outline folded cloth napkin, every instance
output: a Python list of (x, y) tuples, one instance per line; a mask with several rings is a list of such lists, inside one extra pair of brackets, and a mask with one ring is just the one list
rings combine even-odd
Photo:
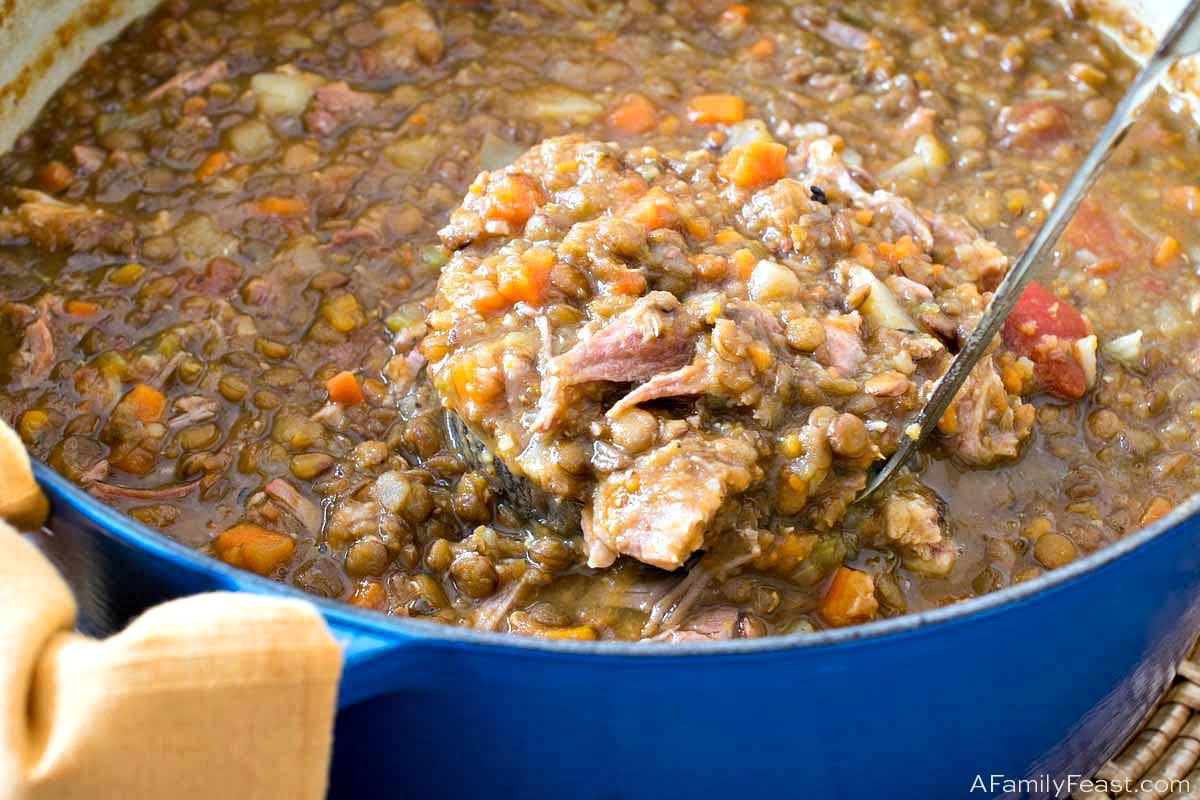
[[(102, 642), (71, 632), (76, 609), (68, 586), (39, 551), (10, 525), (0, 521), (0, 798), (40, 800), (44, 798), (152, 800), (241, 800), (245, 798), (319, 799), (325, 794), (337, 681), (341, 666), (340, 650), (315, 609), (302, 601), (226, 593), (200, 595), (163, 604), (144, 613), (120, 633)], [(0, 420), (0, 515), (29, 527), (44, 516), (46, 505), (30, 473), (28, 458), (13, 431)]]

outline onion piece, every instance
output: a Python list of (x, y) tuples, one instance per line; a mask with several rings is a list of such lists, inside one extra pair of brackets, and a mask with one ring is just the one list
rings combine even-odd
[(1135, 366), (1141, 361), (1143, 353), (1143, 331), (1138, 329), (1134, 331), (1115, 338), (1106, 343), (1103, 349), (1103, 355), (1126, 366)]
[(917, 331), (918, 326), (898, 301), (890, 289), (869, 270), (861, 265), (854, 264), (848, 267), (849, 284), (852, 291), (864, 286), (870, 286), (870, 292), (859, 309), (867, 318), (880, 327), (905, 331)]
[(501, 169), (512, 163), (524, 152), (524, 148), (497, 136), (489, 131), (484, 134), (479, 156), (481, 169), (489, 171)]
[(1074, 354), (1084, 373), (1087, 386), (1092, 387), (1095, 383), (1097, 375), (1097, 366), (1096, 353), (1098, 340), (1094, 334), (1076, 340), (1073, 345)]

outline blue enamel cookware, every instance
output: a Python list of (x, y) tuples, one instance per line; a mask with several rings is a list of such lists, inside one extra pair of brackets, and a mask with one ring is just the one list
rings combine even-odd
[[(345, 651), (331, 780), (332, 797), (447, 797), (580, 798), (888, 798), (1053, 797), (1071, 776), (1088, 776), (1133, 733), (1169, 683), (1200, 628), (1200, 508), (1199, 496), (1149, 527), (1071, 565), (1001, 591), (941, 609), (846, 629), (753, 640), (684, 644), (551, 642), (393, 618), (313, 598)], [(187, 549), (93, 499), (40, 463), (34, 468), (54, 508), (44, 544), (76, 588), (83, 622), (97, 632), (110, 631), (150, 604), (187, 593), (220, 590), (306, 596), (289, 587), (242, 572)]]

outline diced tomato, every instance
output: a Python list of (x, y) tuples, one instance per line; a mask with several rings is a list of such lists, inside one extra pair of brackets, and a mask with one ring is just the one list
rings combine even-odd
[(1079, 399), (1087, 390), (1087, 379), (1082, 367), (1074, 357), (1072, 348), (1075, 341), (1089, 335), (1088, 324), (1078, 310), (1037, 282), (1031, 282), (1017, 302), (1005, 323), (1002, 334), (1003, 344), (1014, 352), (1033, 361), (1036, 375), (1051, 394), (1064, 399)]
[(1071, 248), (1085, 249), (1101, 259), (1112, 259), (1125, 264), (1144, 255), (1146, 243), (1138, 233), (1132, 230), (1111, 212), (1093, 200), (1085, 198), (1064, 233), (1064, 239)]

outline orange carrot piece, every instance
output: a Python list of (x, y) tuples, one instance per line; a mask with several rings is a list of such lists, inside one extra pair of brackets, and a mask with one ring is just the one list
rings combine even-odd
[(1200, 186), (1190, 185), (1182, 185), (1167, 188), (1162, 191), (1162, 200), (1165, 205), (1172, 210), (1185, 212), (1193, 216), (1200, 216)]
[(1118, 271), (1122, 266), (1121, 262), (1116, 259), (1110, 258), (1102, 258), (1084, 267), (1084, 271), (1091, 275), (1098, 276), (1102, 276), (1112, 274)]
[(484, 367), (473, 354), (467, 353), (453, 362), (450, 369), (451, 379), (455, 393), (461, 401), (479, 406), (485, 405), (501, 393), (503, 386), (502, 382), (495, 370)]
[(146, 423), (155, 422), (161, 419), (166, 407), (166, 397), (162, 392), (155, 388), (146, 384), (137, 384), (122, 400), (120, 405), (129, 410), (140, 420)]
[(752, 141), (734, 147), (722, 158), (717, 171), (724, 178), (740, 188), (755, 188), (775, 182), (786, 175), (786, 166), (787, 146), (778, 143), (762, 141)]
[(637, 271), (626, 269), (618, 274), (610, 283), (610, 290), (611, 294), (628, 295), (639, 295), (645, 290), (647, 283), (645, 277)]
[(259, 216), (290, 217), (304, 215), (308, 210), (308, 203), (301, 198), (289, 197), (267, 197), (249, 204), (249, 210), (252, 215)]
[(213, 540), (213, 548), (216, 555), (223, 561), (238, 568), (247, 569), (263, 576), (269, 575), (291, 558), (295, 547), (294, 541), (287, 535), (248, 523), (240, 523), (224, 531)]
[(736, 95), (720, 94), (700, 95), (692, 97), (688, 104), (688, 118), (691, 122), (700, 124), (732, 123), (742, 121), (745, 116), (745, 101)]
[(353, 373), (349, 371), (342, 371), (329, 378), (326, 382), (326, 387), (330, 401), (341, 405), (348, 406), (356, 405), (364, 400), (364, 396), (360, 384)]
[(75, 316), (88, 316), (95, 313), (99, 309), (98, 305), (94, 302), (76, 299), (65, 301), (63, 308), (68, 315)]
[(1144, 512), (1140, 520), (1141, 526), (1146, 526), (1151, 524), (1164, 516), (1173, 508), (1173, 504), (1167, 499), (1161, 496), (1156, 496), (1150, 502)]
[(511, 305), (510, 301), (497, 289), (481, 284), (471, 298), (472, 308), (478, 313), (485, 316), (507, 308)]
[(729, 6), (722, 12), (721, 17), (722, 21), (727, 23), (734, 22), (744, 23), (748, 20), (751, 12), (750, 8), (744, 4), (734, 4)]
[(533, 214), (543, 199), (543, 194), (537, 183), (529, 176), (518, 174), (514, 175), (502, 175), (490, 188), (490, 201), (486, 216), (490, 219), (506, 221), (514, 225), (523, 225)]
[(739, 278), (743, 280), (748, 280), (758, 260), (752, 251), (746, 248), (740, 248), (733, 253), (733, 261), (738, 273)]
[(44, 165), (38, 172), (38, 180), (40, 184), (47, 192), (56, 193), (66, 189), (72, 182), (74, 178), (74, 172), (59, 160), (52, 160)]
[(818, 607), (818, 612), (823, 620), (833, 626), (843, 626), (870, 620), (876, 615), (879, 606), (874, 594), (874, 581), (871, 574), (843, 566), (836, 571), (830, 584)]
[(749, 47), (747, 51), (750, 56), (756, 60), (765, 60), (774, 54), (776, 47), (775, 42), (769, 37), (764, 36), (756, 41)]
[(641, 225), (648, 230), (670, 227), (678, 222), (679, 214), (675, 201), (662, 187), (653, 187), (634, 203), (627, 212), (625, 216)]
[(658, 111), (654, 104), (644, 96), (639, 94), (631, 94), (611, 110), (607, 118), (608, 126), (626, 135), (635, 135), (644, 133), (654, 128), (658, 120)]
[(227, 168), (230, 162), (228, 154), (223, 151), (214, 151), (208, 155), (194, 171), (194, 176), (197, 180), (202, 182), (207, 180)]
[(1166, 235), (1155, 247), (1152, 257), (1152, 262), (1155, 267), (1164, 268), (1173, 264), (1177, 259), (1181, 253), (1181, 246), (1178, 240), (1174, 236)]
[(386, 591), (379, 580), (365, 579), (357, 584), (348, 602), (352, 605), (362, 608), (377, 610), (385, 610), (387, 602)]
[(540, 304), (544, 296), (550, 274), (555, 263), (555, 256), (553, 251), (545, 247), (535, 247), (528, 250), (517, 259), (504, 262), (498, 269), (498, 289), (500, 294), (511, 303), (523, 302), (536, 306)]

